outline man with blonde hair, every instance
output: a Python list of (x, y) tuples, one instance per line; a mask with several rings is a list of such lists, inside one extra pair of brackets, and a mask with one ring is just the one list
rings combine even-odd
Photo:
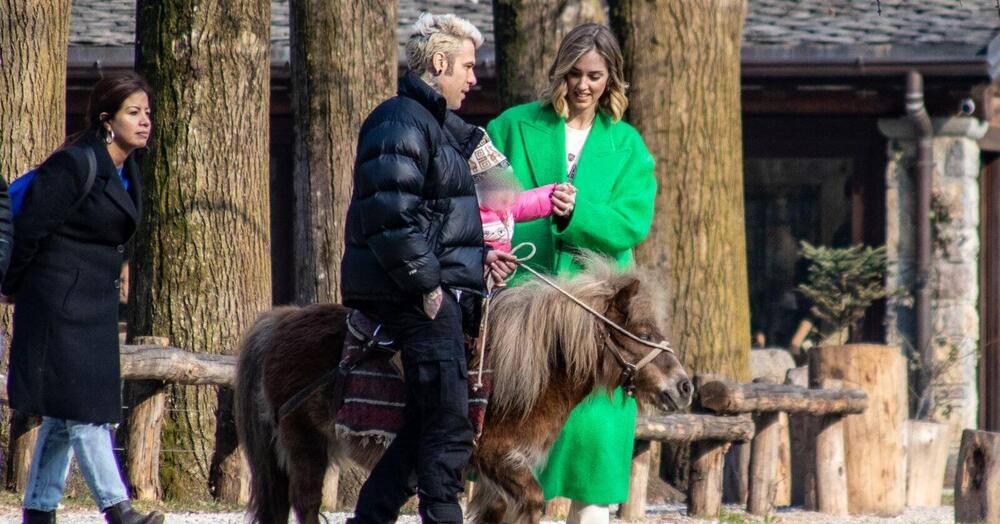
[(401, 352), (407, 391), (404, 425), (362, 487), (352, 524), (394, 523), (404, 502), (416, 493), (419, 497), (419, 512), (423, 522), (462, 523), (462, 512), (457, 499), (463, 488), (463, 471), (471, 455), (474, 432), (468, 417), (467, 367), (463, 329), (479, 325), (476, 312), (459, 304), (476, 304), (485, 293), (484, 270), (501, 279), (514, 270), (511, 255), (485, 249), (476, 193), (467, 161), (485, 133), (453, 114), (475, 83), (475, 51), (484, 39), (470, 22), (455, 16), (423, 14), (405, 48), (409, 71), (400, 80), (397, 96), (383, 102), (370, 113), (360, 130), (354, 174), (354, 189), (346, 220), (345, 249), (341, 274), (344, 303), (373, 317), (392, 333)]

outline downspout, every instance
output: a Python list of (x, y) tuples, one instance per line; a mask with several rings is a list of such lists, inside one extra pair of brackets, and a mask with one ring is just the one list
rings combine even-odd
[[(914, 305), (915, 313), (915, 349), (921, 356), (923, 364), (921, 368), (926, 370), (933, 357), (930, 329), (931, 325), (931, 301), (930, 290), (928, 286), (932, 252), (930, 219), (933, 159), (932, 144), (932, 124), (924, 104), (922, 75), (914, 69), (907, 73), (905, 103), (906, 117), (913, 127), (916, 139), (916, 164), (915, 168), (916, 194), (915, 224), (916, 228), (915, 257)], [(928, 376), (921, 376), (922, 386), (927, 387)]]

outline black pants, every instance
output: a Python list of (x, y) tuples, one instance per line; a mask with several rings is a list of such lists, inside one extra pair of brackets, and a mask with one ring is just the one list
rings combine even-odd
[(401, 506), (414, 494), (419, 495), (419, 512), (424, 523), (462, 523), (462, 512), (457, 499), (463, 488), (463, 472), (472, 453), (474, 432), (468, 417), (467, 369), (462, 326), (462, 312), (451, 293), (446, 292), (441, 308), (435, 320), (428, 319), (419, 306), (411, 303), (373, 304), (369, 312), (394, 334), (401, 349), (407, 390), (404, 426), (383, 455), (362, 487), (352, 524), (380, 524), (394, 522), (398, 517)]

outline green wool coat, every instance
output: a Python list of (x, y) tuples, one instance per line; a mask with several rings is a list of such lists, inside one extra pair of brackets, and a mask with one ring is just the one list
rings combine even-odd
[[(549, 274), (571, 275), (582, 269), (573, 254), (579, 249), (587, 249), (610, 256), (624, 266), (633, 262), (632, 249), (647, 236), (652, 220), (655, 194), (654, 160), (637, 131), (626, 123), (599, 112), (580, 155), (574, 183), (578, 190), (575, 209), (565, 229), (560, 230), (550, 218), (516, 224), (513, 243), (531, 242), (538, 250), (529, 263), (535, 269)], [(627, 500), (636, 413), (635, 400), (624, 396), (620, 387), (613, 392), (595, 391), (574, 409), (549, 455), (548, 463), (538, 475), (546, 499), (561, 496), (592, 504), (614, 504)], [(550, 107), (533, 102), (508, 109), (488, 125), (487, 131), (499, 150), (508, 156), (517, 178), (525, 189), (566, 181), (565, 120)], [(512, 282), (531, 277), (525, 272), (518, 272)]]

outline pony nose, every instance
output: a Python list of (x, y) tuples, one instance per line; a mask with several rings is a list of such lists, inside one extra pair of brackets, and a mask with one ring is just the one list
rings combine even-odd
[(688, 379), (684, 379), (678, 383), (677, 388), (681, 398), (687, 401), (690, 401), (693, 395), (694, 390), (692, 382)]

